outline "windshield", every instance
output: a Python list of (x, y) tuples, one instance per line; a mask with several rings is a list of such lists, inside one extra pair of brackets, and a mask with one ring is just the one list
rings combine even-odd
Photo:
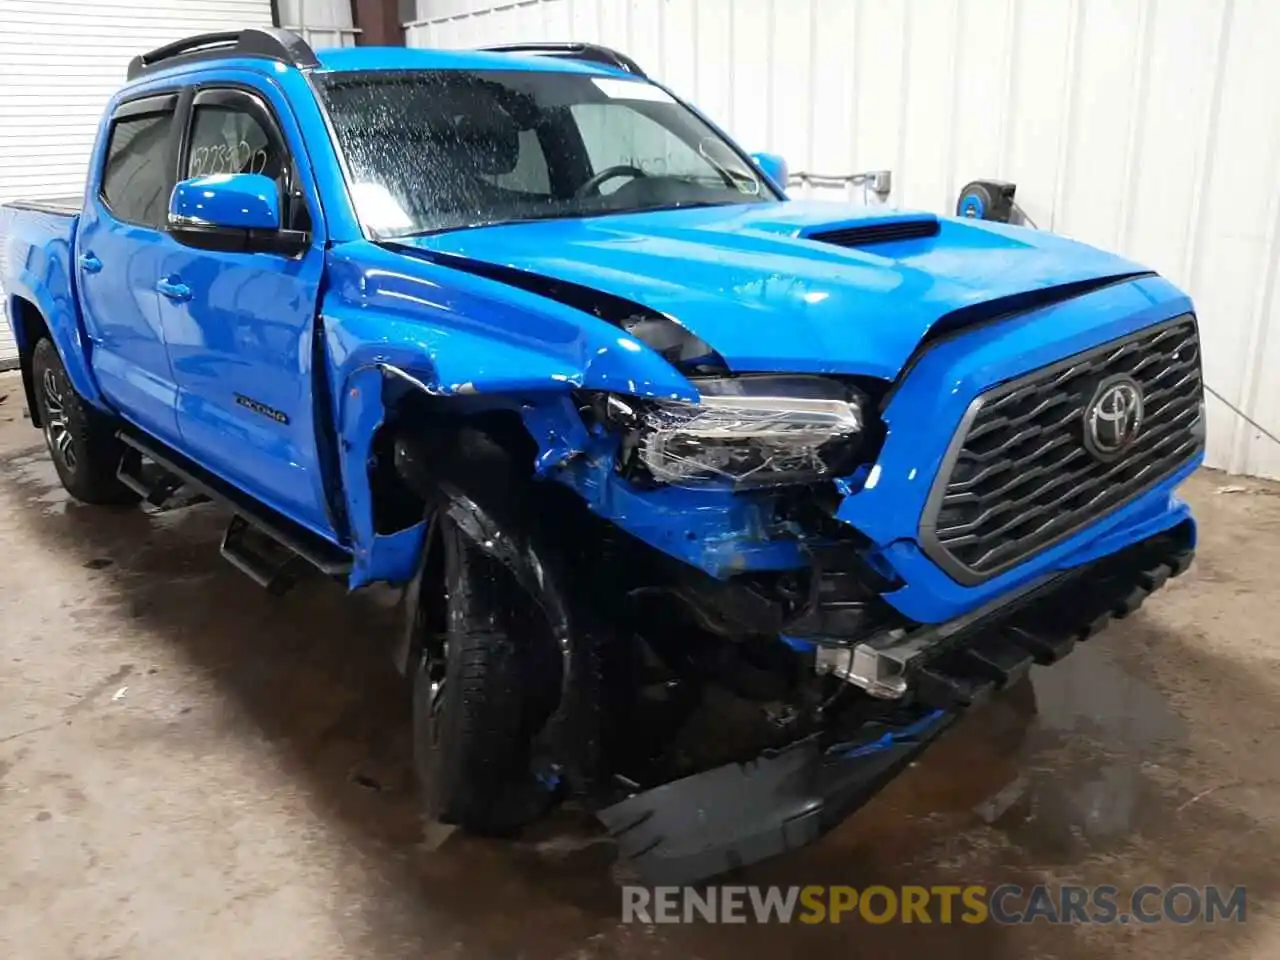
[(659, 87), (642, 81), (571, 73), (532, 71), (445, 71), (343, 73), (315, 78), (348, 168), (349, 185), (359, 219), (371, 236), (384, 239), (507, 222), (711, 205), (774, 202), (779, 198), (728, 142)]

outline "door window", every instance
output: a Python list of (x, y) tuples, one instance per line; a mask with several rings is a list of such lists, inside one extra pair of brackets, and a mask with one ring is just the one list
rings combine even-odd
[(125, 117), (115, 121), (112, 125), (107, 148), (107, 157), (102, 179), (102, 196), (107, 207), (119, 219), (133, 223), (159, 227), (165, 222), (171, 183), (171, 163), (168, 143), (174, 114), (168, 112)]
[(268, 121), (265, 107), (248, 94), (226, 96), (226, 102), (201, 103), (198, 97), (193, 110), (184, 176), (188, 178), (219, 174), (251, 173), (264, 175), (276, 182), (282, 202), (283, 227), (298, 230), (309, 231), (311, 223), (305, 198), (302, 194), (297, 173), (278, 129)]
[(267, 133), (255, 117), (244, 111), (219, 105), (197, 105), (194, 111), (186, 176), (195, 177), (219, 174), (250, 173), (267, 175), (283, 188), (286, 163), (282, 150)]

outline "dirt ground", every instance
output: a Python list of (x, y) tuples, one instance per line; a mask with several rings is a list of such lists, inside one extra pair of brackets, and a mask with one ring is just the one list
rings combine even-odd
[(1082, 926), (1027, 925), (651, 926), (622, 923), (609, 846), (571, 814), (518, 844), (423, 833), (408, 767), (407, 695), (388, 657), (386, 599), (317, 581), (275, 600), (218, 558), (217, 543), (226, 516), (207, 505), (155, 514), (87, 508), (68, 501), (23, 410), (17, 380), (0, 380), (0, 516), (0, 956), (7, 958), (485, 958), (708, 958), (941, 956), (987, 958), (1274, 958), (1280, 946), (1280, 487), (1204, 472), (1185, 486), (1202, 526), (1198, 562), (1135, 617), (1034, 676), (1035, 710), (1000, 701), (968, 716), (880, 796), (817, 846), (745, 871), (734, 883), (901, 885), (1033, 883), (1246, 885), (1249, 904), (1245, 923)]

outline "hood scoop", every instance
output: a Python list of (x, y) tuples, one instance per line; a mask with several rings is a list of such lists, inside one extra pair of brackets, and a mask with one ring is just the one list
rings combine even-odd
[(803, 233), (804, 238), (848, 248), (859, 248), (878, 244), (928, 238), (938, 235), (940, 228), (938, 219), (930, 214), (911, 217), (901, 217), (859, 222), (835, 228), (823, 228)]

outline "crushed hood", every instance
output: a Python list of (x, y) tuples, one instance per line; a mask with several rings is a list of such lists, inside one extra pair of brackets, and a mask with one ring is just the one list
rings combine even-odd
[(1048, 233), (971, 220), (941, 218), (936, 235), (845, 247), (809, 235), (864, 225), (893, 225), (922, 217), (811, 201), (651, 212), (580, 219), (548, 220), (468, 229), (399, 241), (429, 252), (452, 255), (573, 283), (641, 304), (677, 321), (716, 350), (732, 370), (820, 373), (854, 373), (893, 379), (935, 323), (957, 310), (1018, 294), (1147, 272), (1127, 260)]

